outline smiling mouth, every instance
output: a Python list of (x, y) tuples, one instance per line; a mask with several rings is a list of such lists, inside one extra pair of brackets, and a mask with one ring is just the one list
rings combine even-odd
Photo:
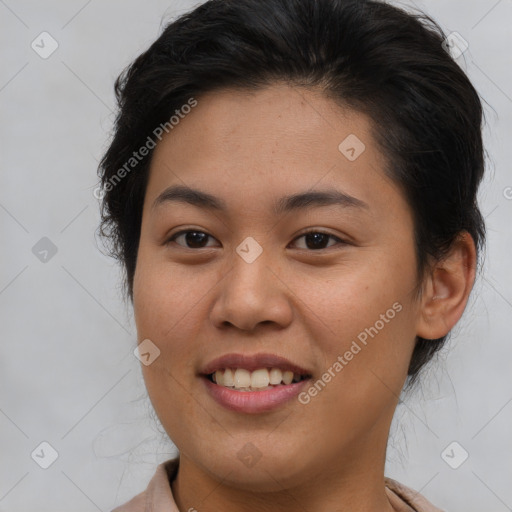
[(206, 378), (219, 386), (238, 391), (252, 392), (255, 391), (262, 391), (293, 384), (311, 378), (311, 376), (295, 373), (289, 370), (284, 371), (278, 368), (260, 368), (253, 371), (252, 372), (242, 368), (225, 368), (206, 375)]

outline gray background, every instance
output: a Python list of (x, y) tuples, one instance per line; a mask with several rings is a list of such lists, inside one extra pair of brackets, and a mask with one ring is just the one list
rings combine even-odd
[[(175, 454), (175, 449), (162, 433), (145, 392), (138, 360), (133, 355), (136, 339), (131, 309), (123, 304), (120, 292), (120, 275), (115, 263), (100, 252), (94, 234), (99, 222), (98, 203), (92, 193), (97, 183), (96, 166), (108, 141), (114, 110), (113, 83), (118, 73), (159, 35), (162, 24), (198, 2), (116, 0), (30, 1), (0, 0), (0, 46), (3, 50), (0, 71), (0, 232), (2, 236), (0, 275), (0, 511), (107, 511), (144, 489), (157, 464)], [(414, 4), (431, 14), (447, 32), (458, 31), (470, 46), (459, 61), (486, 102), (485, 144), (489, 153), (487, 177), (479, 197), (488, 226), (488, 249), (483, 278), (478, 279), (469, 307), (437, 365), (424, 376), (423, 385), (398, 408), (392, 428), (386, 474), (422, 492), (438, 507), (455, 512), (504, 512), (512, 509), (512, 397), (510, 325), (512, 301), (512, 274), (510, 267), (512, 196), (512, 143), (511, 0), (425, 0)], [(49, 32), (60, 46), (48, 59), (41, 58), (30, 46), (43, 30)], [(57, 460), (45, 471), (30, 456), (44, 440), (58, 452)], [(457, 469), (452, 469), (440, 455), (453, 440), (460, 444), (449, 454), (456, 462), (465, 449), (470, 457)], [(31, 249), (45, 236), (58, 248), (42, 262)]]

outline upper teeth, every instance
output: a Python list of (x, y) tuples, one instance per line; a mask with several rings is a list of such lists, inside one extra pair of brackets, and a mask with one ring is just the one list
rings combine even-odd
[(252, 372), (245, 369), (228, 369), (222, 370), (217, 370), (213, 375), (213, 380), (219, 385), (227, 387), (234, 387), (235, 389), (262, 388), (266, 388), (270, 385), (278, 385), (282, 383), (286, 385), (291, 384), (293, 380), (300, 380), (300, 375), (295, 374), (291, 371), (282, 371), (277, 368), (273, 368), (269, 369), (265, 368), (258, 369)]

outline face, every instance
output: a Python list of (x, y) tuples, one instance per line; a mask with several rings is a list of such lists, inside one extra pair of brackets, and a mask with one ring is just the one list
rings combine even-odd
[[(143, 369), (149, 396), (166, 431), (179, 450), (184, 466), (246, 489), (272, 490), (277, 476), (281, 484), (313, 483), (315, 478), (340, 477), (340, 459), (350, 471), (374, 471), (376, 459), (383, 464), (390, 422), (406, 375), (415, 339), (418, 307), (415, 301), (416, 267), (412, 213), (398, 187), (384, 174), (385, 161), (371, 136), (369, 118), (342, 108), (319, 92), (277, 84), (255, 92), (221, 91), (198, 97), (198, 104), (155, 147), (144, 205), (139, 251), (134, 280), (134, 310), (139, 342), (148, 339), (160, 350), (160, 355)], [(185, 187), (209, 195), (179, 194), (173, 187)], [(272, 377), (281, 382), (261, 391)], [(223, 371), (230, 367), (234, 381)], [(231, 389), (235, 381), (243, 390)]]

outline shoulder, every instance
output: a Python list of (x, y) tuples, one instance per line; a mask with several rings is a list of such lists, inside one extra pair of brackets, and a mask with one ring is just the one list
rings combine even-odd
[(145, 509), (146, 495), (146, 491), (143, 491), (124, 504), (117, 507), (110, 512), (137, 512), (144, 511)]
[(110, 512), (138, 512), (151, 511), (158, 512), (162, 510), (170, 512), (179, 512), (173, 498), (170, 483), (176, 476), (179, 463), (179, 459), (175, 458), (162, 463), (158, 466), (146, 489), (122, 505), (115, 508)]
[(419, 493), (394, 480), (389, 478), (385, 478), (386, 490), (391, 503), (398, 512), (443, 512), (442, 509), (437, 508)]

